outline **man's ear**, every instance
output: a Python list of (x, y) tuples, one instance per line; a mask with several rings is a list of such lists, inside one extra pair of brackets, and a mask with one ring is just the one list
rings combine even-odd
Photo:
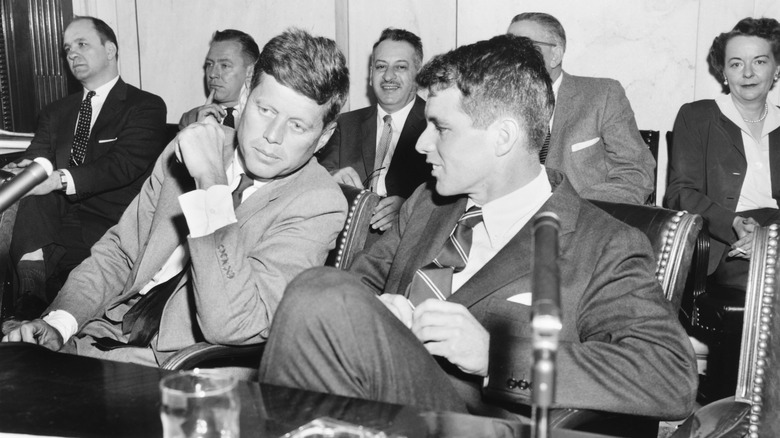
[(317, 152), (325, 146), (333, 134), (337, 125), (336, 121), (331, 121), (323, 131), (320, 136), (317, 142), (314, 152), (315, 153)]
[(562, 59), (564, 54), (564, 50), (561, 46), (557, 45), (551, 48), (551, 53), (552, 55), (550, 61), (551, 65), (549, 66), (551, 70), (552, 69), (558, 67), (562, 63)]
[(116, 59), (117, 50), (117, 46), (113, 43), (114, 42), (106, 41), (104, 45), (106, 49), (108, 55), (108, 59), (111, 60)]
[(254, 72), (255, 65), (253, 64), (252, 64), (247, 67), (246, 72), (245, 82), (245, 86), (249, 89)]
[(496, 156), (502, 156), (508, 153), (515, 147), (517, 147), (517, 142), (520, 137), (521, 130), (520, 125), (517, 120), (511, 117), (502, 117), (492, 123), (488, 130), (491, 131), (491, 137), (494, 140)]

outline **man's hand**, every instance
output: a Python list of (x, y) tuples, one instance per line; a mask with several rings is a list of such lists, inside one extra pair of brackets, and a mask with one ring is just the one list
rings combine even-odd
[(181, 118), (179, 124), (179, 128), (180, 130), (194, 123), (204, 121), (207, 117), (212, 116), (215, 120), (219, 121), (226, 116), (226, 112), (220, 104), (213, 103), (213, 98), (215, 93), (215, 89), (212, 89), (204, 105), (192, 109), (184, 113)]
[(60, 350), (63, 345), (63, 339), (60, 333), (53, 327), (41, 319), (36, 319), (31, 321), (23, 321), (20, 326), (10, 331), (2, 340), (2, 342), (25, 342), (40, 345), (54, 351)]
[[(59, 174), (57, 172), (53, 172), (47, 179), (40, 183), (22, 197), (34, 195), (45, 195), (50, 193), (53, 191), (61, 189), (62, 186), (60, 182)], [(24, 159), (16, 163), (10, 163), (3, 167), (2, 169), (17, 175), (34, 162), (29, 159)]]
[(371, 228), (383, 231), (391, 228), (399, 213), (399, 211), (405, 199), (399, 196), (389, 196), (380, 200), (374, 210), (371, 220)]
[(428, 299), (420, 304), (414, 311), (412, 331), (432, 355), (444, 357), (463, 371), (467, 373), (486, 377), (488, 369), (490, 335), (486, 330), (463, 305), (435, 299)]
[(378, 296), (378, 299), (408, 328), (412, 328), (413, 312), (413, 308), (409, 300), (405, 297), (403, 295), (387, 293)]
[(341, 169), (331, 172), (331, 174), (336, 182), (362, 189), (364, 188), (363, 184), (358, 173), (352, 167), (346, 167)]
[(733, 228), (737, 235), (738, 239), (735, 243), (731, 245), (731, 250), (728, 254), (729, 257), (737, 257), (746, 259), (750, 259), (751, 256), (750, 251), (751, 251), (755, 228), (759, 227), (759, 223), (752, 218), (744, 218), (738, 215), (733, 222)]
[(227, 184), (227, 178), (225, 171), (223, 152), (225, 134), (221, 126), (213, 118), (209, 118), (204, 121), (192, 124), (179, 132), (175, 140), (175, 152), (178, 160), (185, 164), (190, 174), (195, 180), (197, 189), (206, 189), (216, 184)]

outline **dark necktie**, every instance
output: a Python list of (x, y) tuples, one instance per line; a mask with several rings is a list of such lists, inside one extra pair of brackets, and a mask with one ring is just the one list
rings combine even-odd
[(127, 346), (147, 347), (159, 330), (162, 313), (165, 305), (184, 275), (189, 271), (189, 261), (182, 271), (170, 279), (152, 288), (135, 303), (128, 311), (123, 318), (123, 333), (128, 334)]
[(74, 137), (69, 163), (69, 167), (75, 167), (83, 163), (86, 153), (88, 140), (90, 133), (90, 128), (92, 113), (92, 108), (91, 99), (97, 94), (93, 91), (89, 91), (86, 97), (82, 102), (80, 106), (76, 131)]
[(392, 117), (389, 115), (385, 115), (383, 119), (384, 123), (382, 134), (376, 150), (375, 160), (373, 172), (375, 173), (371, 180), (370, 190), (375, 191), (378, 184), (380, 171), (391, 142), (393, 133), (392, 126)]
[(547, 133), (545, 137), (543, 145), (539, 153), (539, 159), (541, 164), (545, 164), (549, 149), (551, 134), (549, 127), (548, 128)]
[(242, 173), (239, 184), (236, 189), (232, 193), (232, 195), (234, 210), (241, 204), (241, 199), (243, 191), (247, 188), (253, 185), (254, 181), (251, 177), (249, 177), (244, 173)]
[(235, 108), (231, 107), (227, 107), (229, 108), (225, 108), (226, 113), (227, 113), (222, 122), (223, 126), (232, 127), (230, 128), (235, 128), (235, 120), (233, 114)]
[(468, 263), (468, 258), (472, 242), (472, 228), (483, 221), (481, 207), (473, 206), (460, 218), (453, 231), (438, 254), (431, 263), (417, 270), (409, 288), (409, 299), (414, 306), (429, 298), (437, 298), (444, 301), (451, 295), (452, 277), (453, 273), (462, 271)]

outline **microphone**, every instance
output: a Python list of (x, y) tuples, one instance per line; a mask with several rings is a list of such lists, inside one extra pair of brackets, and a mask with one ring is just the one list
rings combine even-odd
[(0, 212), (4, 212), (8, 207), (21, 198), (39, 184), (47, 179), (54, 169), (48, 158), (38, 157), (18, 174), (8, 180), (0, 186)]
[(543, 438), (549, 436), (549, 422), (548, 411), (554, 402), (555, 384), (555, 359), (561, 327), (560, 292), (560, 277), (558, 265), (559, 242), (558, 235), (560, 228), (558, 216), (551, 212), (543, 212), (536, 215), (533, 220), (534, 244), (532, 318), (532, 331), (534, 364), (532, 376), (533, 436)]

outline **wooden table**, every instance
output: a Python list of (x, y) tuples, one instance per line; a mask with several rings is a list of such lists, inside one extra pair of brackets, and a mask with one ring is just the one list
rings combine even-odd
[[(0, 432), (64, 436), (95, 437), (156, 437), (162, 434), (159, 412), (160, 405), (158, 384), (161, 377), (170, 372), (148, 367), (56, 353), (31, 344), (0, 344)], [(316, 418), (325, 416), (383, 431), (391, 436), (424, 437), (530, 437), (529, 427), (516, 423), (460, 414), (421, 412), (417, 408), (330, 395), (242, 381), (239, 386), (241, 401), (241, 437), (278, 437)], [(578, 432), (555, 430), (554, 438), (583, 438), (597, 436)]]

